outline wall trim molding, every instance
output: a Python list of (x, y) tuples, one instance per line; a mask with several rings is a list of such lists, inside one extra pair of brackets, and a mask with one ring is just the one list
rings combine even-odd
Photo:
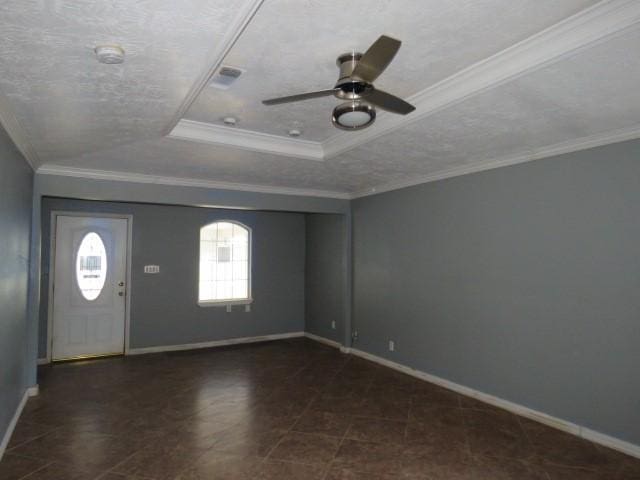
[(277, 340), (302, 337), (306, 334), (299, 332), (295, 332), (247, 337), (241, 337), (229, 339), (185, 344), (168, 345), (136, 348), (129, 348), (127, 355), (133, 355), (177, 351), (201, 349), (241, 344), (256, 343)]
[(380, 185), (351, 194), (351, 199), (359, 198), (454, 177), (503, 167), (575, 152), (588, 149), (640, 138), (640, 124), (630, 127), (584, 137), (530, 150), (524, 153), (492, 160), (484, 161), (425, 175), (418, 175), (408, 180)]
[(336, 341), (310, 333), (305, 331), (304, 334), (305, 337), (315, 341), (329, 346), (335, 348), (340, 349), (341, 353), (345, 353), (347, 354), (351, 352), (351, 349)]
[(17, 424), (20, 416), (29, 398), (39, 395), (39, 389), (38, 385), (30, 387), (26, 388), (24, 393), (17, 407), (4, 435), (0, 444), (0, 461), (1, 461)]
[(640, 458), (640, 446), (590, 429), (568, 421), (486, 393), (401, 364), (352, 347), (351, 354), (428, 382), (448, 389), (477, 400), (503, 409), (546, 425), (629, 455)]
[(260, 185), (232, 183), (187, 178), (159, 176), (146, 174), (111, 171), (44, 164), (36, 170), (36, 174), (72, 177), (111, 181), (226, 190), (283, 195), (304, 196), (350, 200), (450, 178), (551, 157), (640, 138), (640, 125), (633, 126), (603, 133), (599, 133), (584, 137), (530, 150), (524, 153), (491, 160), (483, 161), (430, 174), (413, 176), (411, 179), (379, 185), (351, 193), (288, 187), (276, 187)]
[(163, 185), (228, 190), (282, 195), (305, 196), (340, 199), (347, 200), (351, 198), (350, 194), (346, 193), (311, 189), (255, 185), (202, 180), (191, 178), (168, 177), (145, 174), (89, 169), (46, 164), (36, 169), (36, 174), (62, 176), (100, 180)]
[(350, 132), (341, 132), (329, 138), (323, 145), (326, 158), (331, 158), (395, 130), (413, 123), (470, 97), (515, 79), (527, 73), (554, 62), (615, 35), (640, 21), (640, 3), (633, 0), (603, 0), (497, 53), (478, 62), (411, 96), (406, 100), (416, 106), (416, 111), (408, 116), (385, 114), (381, 115), (373, 126), (354, 135)]
[(305, 337), (312, 340), (334, 348), (340, 349), (343, 347), (342, 346), (339, 342), (323, 337), (305, 331), (304, 334)]
[(178, 123), (197, 98), (201, 92), (208, 84), (211, 77), (220, 66), (231, 49), (235, 44), (262, 5), (265, 0), (246, 0), (245, 4), (238, 9), (238, 13), (231, 23), (230, 27), (220, 41), (216, 43), (215, 47), (209, 57), (209, 67), (205, 70), (191, 87), (182, 102), (180, 106), (163, 132), (163, 135), (167, 135)]
[(255, 131), (245, 130), (234, 127), (228, 127), (190, 120), (182, 119), (178, 123), (168, 135), (169, 138), (191, 141), (202, 143), (234, 147), (239, 149), (273, 154), (318, 161), (324, 161), (324, 151), (321, 143), (312, 141), (268, 134)]

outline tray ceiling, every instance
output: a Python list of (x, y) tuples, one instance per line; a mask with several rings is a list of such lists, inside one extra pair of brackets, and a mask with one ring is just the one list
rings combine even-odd
[(224, 91), (211, 87), (205, 88), (186, 114), (187, 119), (216, 124), (226, 115), (238, 116), (241, 128), (283, 136), (297, 122), (302, 124), (307, 140), (324, 141), (337, 132), (330, 122), (332, 109), (339, 101), (331, 97), (284, 105), (267, 107), (260, 103), (264, 99), (333, 87), (337, 79), (336, 57), (351, 50), (364, 52), (382, 33), (400, 39), (404, 42), (396, 58), (376, 82), (377, 87), (403, 97), (408, 97), (447, 77), (544, 29), (594, 3), (590, 0), (565, 0), (561, 2), (520, 0), (461, 1), (445, 2), (438, 0), (405, 0), (330, 2), (290, 0), (274, 0), (265, 2), (225, 60), (227, 64), (247, 70), (229, 90)]
[[(637, 80), (640, 76), (640, 8), (637, 2), (617, 0), (600, 2), (582, 0), (386, 1), (327, 2), (283, 0), (224, 2), (194, 0), (175, 6), (175, 2), (28, 2), (0, 6), (0, 26), (6, 34), (0, 41), (0, 116), (15, 140), (44, 173), (90, 176), (111, 175), (115, 178), (191, 178), (211, 185), (342, 197), (365, 194), (640, 136), (640, 98), (637, 94)], [(404, 40), (400, 53), (375, 85), (400, 95), (417, 99), (418, 110), (405, 118), (383, 113), (374, 127), (360, 132), (340, 133), (330, 125), (329, 115), (338, 100), (323, 98), (286, 106), (264, 107), (261, 99), (333, 86), (336, 79), (335, 57), (347, 49), (363, 50), (382, 33)], [(205, 76), (223, 63), (247, 70), (227, 91), (208, 86)], [(128, 53), (123, 66), (99, 65), (91, 52), (98, 43), (120, 43)], [(285, 136), (288, 129), (301, 126), (305, 134), (299, 142)], [(240, 121), (236, 128), (221, 126), (222, 116), (233, 115)], [(181, 116), (184, 120), (173, 133), (180, 138), (163, 137)], [(185, 140), (193, 133), (195, 124), (200, 136)]]

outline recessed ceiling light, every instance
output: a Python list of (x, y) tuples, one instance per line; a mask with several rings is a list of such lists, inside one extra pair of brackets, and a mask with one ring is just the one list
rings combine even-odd
[(230, 126), (234, 126), (237, 124), (237, 120), (235, 117), (231, 116), (226, 116), (228, 117), (224, 117), (222, 120), (224, 124)]
[(293, 138), (299, 137), (302, 135), (302, 131), (299, 129), (295, 128), (288, 130), (288, 135), (291, 137), (295, 137)]
[(105, 64), (120, 64), (124, 62), (125, 52), (123, 48), (117, 45), (102, 45), (96, 47), (94, 51), (99, 62)]
[(355, 101), (357, 102), (349, 102), (338, 105), (333, 111), (332, 120), (333, 124), (340, 129), (349, 130), (356, 130), (365, 128), (371, 125), (375, 120), (376, 116), (376, 112), (374, 107), (365, 103)]

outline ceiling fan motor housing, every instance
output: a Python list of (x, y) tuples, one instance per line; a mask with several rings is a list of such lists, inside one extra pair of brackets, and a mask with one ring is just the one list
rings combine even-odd
[(352, 74), (358, 62), (362, 58), (362, 54), (357, 52), (350, 52), (339, 56), (336, 63), (340, 70), (338, 80), (335, 87), (341, 89), (335, 92), (336, 97), (341, 99), (354, 100), (360, 99), (364, 93), (372, 88), (369, 84), (356, 77), (353, 77)]
[(275, 105), (331, 96), (347, 101), (334, 109), (332, 121), (336, 127), (351, 130), (355, 130), (369, 126), (375, 119), (375, 108), (378, 107), (390, 112), (405, 115), (413, 111), (415, 107), (400, 98), (381, 90), (375, 89), (373, 83), (392, 61), (401, 46), (401, 41), (382, 34), (367, 50), (364, 54), (354, 51), (340, 55), (337, 60), (337, 65), (339, 69), (339, 76), (338, 80), (333, 88), (300, 94), (264, 100), (263, 105)]

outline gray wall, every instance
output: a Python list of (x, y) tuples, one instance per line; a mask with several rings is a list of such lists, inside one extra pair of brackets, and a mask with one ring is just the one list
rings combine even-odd
[[(303, 214), (292, 213), (230, 210), (159, 205), (44, 198), (42, 208), (42, 269), (39, 340), (39, 357), (46, 357), (50, 214), (52, 210), (95, 212), (125, 213), (133, 215), (133, 232), (130, 347), (134, 348), (192, 343), (241, 337), (304, 331), (304, 295), (305, 219)], [(238, 220), (252, 228), (253, 243), (252, 258), (252, 291), (254, 299), (251, 312), (244, 312), (244, 307), (236, 306), (230, 314), (224, 307), (198, 307), (197, 300), (199, 228), (218, 219)], [(161, 273), (156, 275), (144, 275), (143, 268), (147, 263), (160, 265)]]
[[(42, 234), (40, 230), (41, 222), (41, 200), (45, 196), (91, 200), (122, 202), (138, 202), (142, 203), (207, 207), (296, 212), (344, 213), (350, 211), (350, 202), (344, 199), (226, 190), (176, 185), (169, 185), (111, 180), (107, 178), (99, 179), (37, 173), (35, 177), (32, 213), (31, 267), (29, 277), (29, 303), (30, 307), (27, 339), (28, 385), (36, 385), (36, 360), (39, 349), (39, 339), (43, 334), (39, 330), (40, 316), (41, 254)], [(41, 292), (46, 299), (47, 291)]]
[[(344, 215), (318, 214), (307, 214), (306, 219), (306, 256), (305, 279), (305, 330), (310, 333), (342, 343), (347, 326), (345, 320), (345, 219)], [(336, 328), (332, 330), (331, 321), (336, 321)]]
[[(640, 188), (640, 142), (627, 142), (358, 199), (353, 203), (354, 271), (354, 325), (361, 337), (355, 347), (441, 377), (640, 445)], [(389, 339), (396, 341), (396, 352), (388, 352)]]
[(3, 437), (26, 388), (26, 365), (27, 293), (30, 223), (33, 180), (33, 171), (0, 125), (0, 442)]

